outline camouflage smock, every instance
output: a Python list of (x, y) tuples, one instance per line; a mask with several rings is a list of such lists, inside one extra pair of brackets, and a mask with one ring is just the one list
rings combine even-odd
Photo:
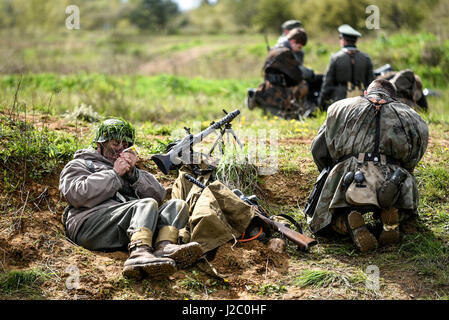
[[(343, 178), (347, 172), (357, 169), (357, 154), (362, 153), (373, 152), (375, 145), (375, 107), (370, 104), (368, 100), (362, 97), (355, 97), (338, 101), (329, 107), (327, 118), (312, 143), (311, 150), (315, 163), (320, 171), (328, 166), (332, 168), (326, 180), (313, 216), (308, 218), (312, 231), (316, 232), (330, 224), (333, 212), (337, 208), (350, 207), (345, 198), (345, 192), (341, 187)], [(400, 191), (400, 197), (394, 206), (399, 209), (411, 210), (416, 213), (418, 202), (418, 195), (416, 181), (413, 175), (413, 170), (423, 156), (427, 147), (428, 139), (428, 127), (424, 120), (410, 107), (400, 102), (395, 101), (382, 106), (380, 120), (380, 137), (379, 152), (388, 156), (399, 162), (403, 168), (408, 169), (408, 176), (404, 182)], [(369, 94), (379, 99), (389, 97), (381, 90)], [(398, 166), (388, 163), (387, 167), (391, 174)], [(347, 157), (344, 161), (336, 163), (339, 159)]]
[[(302, 73), (294, 56), (292, 51), (286, 47), (274, 47), (269, 53), (263, 68), (265, 75), (265, 81), (258, 86), (255, 95), (255, 101), (257, 105), (277, 115), (283, 116), (296, 115), (300, 107), (297, 101), (303, 93)], [(284, 83), (276, 83), (269, 77), (277, 76), (282, 77)]]

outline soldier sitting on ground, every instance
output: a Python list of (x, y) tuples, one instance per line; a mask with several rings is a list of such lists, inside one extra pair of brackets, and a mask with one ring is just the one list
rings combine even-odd
[[(311, 150), (314, 161), (321, 172), (329, 172), (327, 178), (323, 179), (324, 183), (313, 212), (308, 214), (308, 222), (314, 233), (330, 229), (341, 234), (350, 234), (357, 248), (363, 252), (374, 250), (379, 246), (391, 244), (399, 241), (399, 224), (417, 216), (418, 200), (418, 192), (413, 170), (424, 155), (428, 142), (428, 128), (424, 120), (410, 107), (396, 100), (396, 90), (388, 80), (378, 79), (370, 84), (364, 97), (354, 97), (338, 101), (329, 107), (326, 119), (312, 143)], [(375, 218), (380, 218), (381, 222), (380, 229), (368, 230), (362, 215), (372, 211)]]
[[(297, 61), (303, 77), (307, 84), (307, 96), (303, 104), (305, 102), (306, 116), (312, 112), (318, 105), (318, 98), (320, 90), (322, 85), (323, 75), (321, 74), (315, 74), (313, 69), (305, 67), (303, 63), (304, 61), (304, 51), (301, 49), (300, 51), (292, 52)], [(290, 49), (290, 43), (287, 37), (288, 33), (295, 28), (302, 28), (302, 23), (298, 20), (289, 20), (282, 24), (283, 33), (278, 39), (276, 46), (274, 48), (286, 47)]]
[(298, 115), (302, 114), (301, 106), (298, 102), (299, 99), (307, 94), (307, 87), (303, 81), (303, 76), (301, 71), (298, 67), (298, 63), (293, 54), (301, 50), (307, 43), (307, 35), (303, 28), (297, 28), (290, 31), (287, 36), (289, 46), (274, 47), (269, 53), (263, 67), (264, 73), (264, 81), (256, 90), (252, 89), (248, 90), (247, 105), (251, 110), (256, 106), (263, 108), (265, 112), (269, 111), (273, 114), (286, 118), (298, 118)]
[(63, 169), (60, 176), (59, 188), (69, 204), (64, 214), (64, 223), (69, 239), (89, 250), (123, 250), (127, 247), (130, 254), (124, 265), (123, 273), (125, 277), (139, 279), (146, 277), (162, 278), (168, 276), (180, 268), (193, 264), (203, 253), (199, 244), (194, 242), (178, 246), (178, 232), (187, 224), (189, 217), (188, 207), (183, 200), (170, 200), (163, 203), (166, 196), (166, 190), (153, 175), (136, 167), (137, 156), (132, 152), (124, 151), (135, 143), (135, 129), (127, 122), (120, 119), (108, 119), (101, 123), (94, 138), (95, 148), (78, 150), (71, 161)]

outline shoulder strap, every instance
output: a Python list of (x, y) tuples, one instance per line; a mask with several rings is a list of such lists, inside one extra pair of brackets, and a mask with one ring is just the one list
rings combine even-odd
[(372, 105), (375, 107), (376, 125), (375, 140), (375, 144), (372, 156), (378, 156), (379, 154), (380, 134), (380, 119), (381, 113), (380, 111), (382, 106), (389, 103), (393, 101), (393, 100), (382, 99), (378, 99), (374, 97), (365, 97), (370, 103)]

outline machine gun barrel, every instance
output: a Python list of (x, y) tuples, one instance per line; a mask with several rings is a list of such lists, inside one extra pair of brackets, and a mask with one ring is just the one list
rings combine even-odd
[(161, 171), (167, 175), (172, 165), (173, 164), (178, 164), (180, 160), (177, 158), (184, 152), (190, 152), (190, 147), (203, 140), (207, 136), (213, 132), (217, 129), (229, 123), (236, 117), (240, 114), (240, 110), (237, 109), (229, 113), (219, 121), (215, 122), (210, 126), (201, 132), (195, 135), (189, 134), (173, 147), (169, 152), (165, 154), (161, 154), (153, 155), (151, 158), (156, 164)]

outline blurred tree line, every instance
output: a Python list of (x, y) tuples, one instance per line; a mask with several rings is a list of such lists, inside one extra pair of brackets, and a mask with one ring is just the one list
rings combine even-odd
[(172, 20), (181, 15), (177, 4), (170, 0), (0, 0), (0, 29), (17, 29), (25, 33), (33, 33), (37, 31), (48, 32), (57, 32), (65, 29), (65, 21), (71, 14), (66, 12), (67, 6), (72, 5), (78, 6), (80, 14), (80, 29), (91, 30), (106, 29), (125, 30), (132, 29), (154, 31), (160, 31), (169, 28)]
[(365, 22), (370, 13), (365, 12), (368, 5), (377, 5), (380, 11), (380, 27), (385, 30), (416, 30), (425, 29), (447, 38), (449, 27), (449, 0), (403, 0), (399, 1), (383, 0), (292, 0), (201, 0), (199, 8), (181, 13), (177, 4), (172, 0), (0, 0), (0, 29), (16, 29), (26, 33), (45, 32), (57, 32), (65, 29), (65, 21), (69, 15), (64, 12), (67, 5), (77, 5), (80, 10), (80, 27), (87, 30), (112, 29), (120, 32), (139, 31), (152, 32), (177, 33), (187, 32), (192, 33), (260, 32), (265, 31), (279, 33), (282, 22), (289, 19), (300, 19), (309, 33), (314, 34), (335, 32), (336, 27), (346, 22), (357, 28), (366, 30)]

